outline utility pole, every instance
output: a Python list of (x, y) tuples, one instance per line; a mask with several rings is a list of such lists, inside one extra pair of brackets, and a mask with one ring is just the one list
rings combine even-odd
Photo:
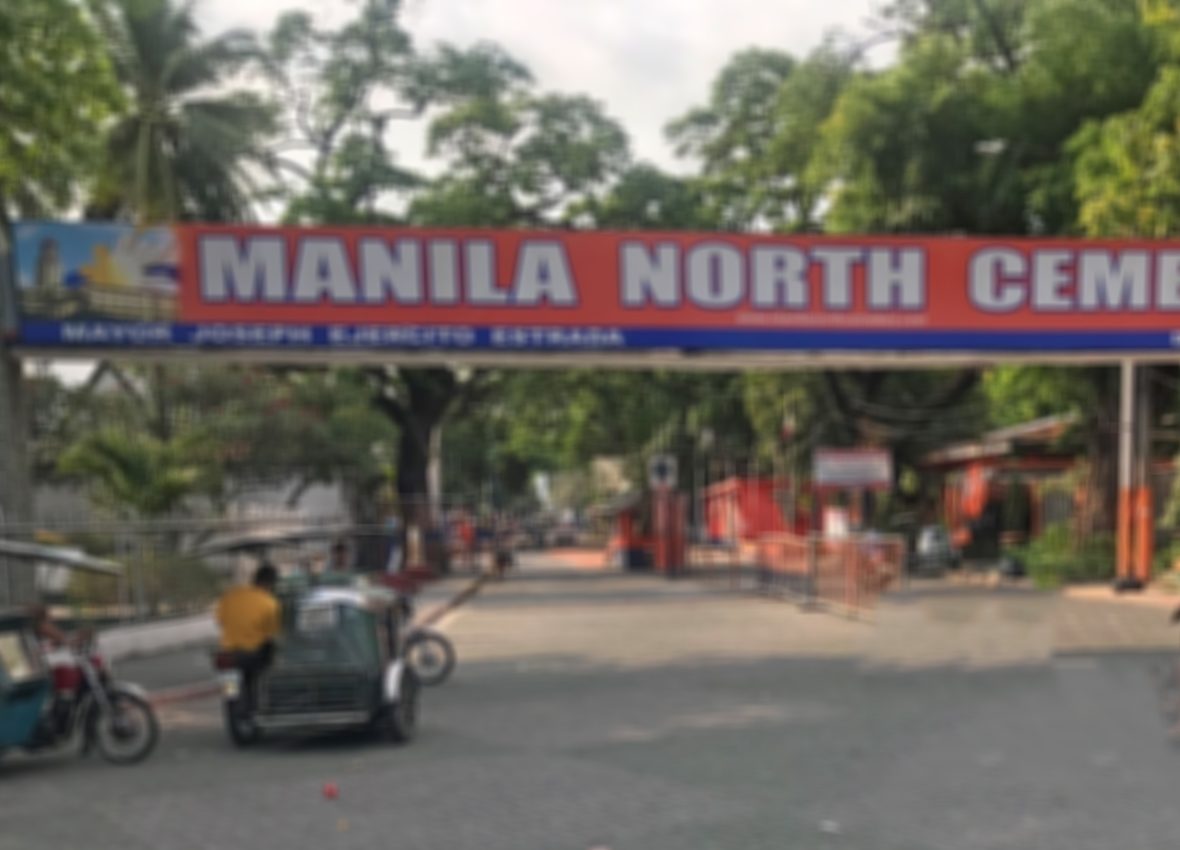
[[(7, 224), (0, 210), (0, 535), (6, 534), (6, 525), (22, 529), (32, 520), (32, 494), (30, 477), (26, 410), (22, 365), (11, 349), (17, 331), (16, 292), (12, 253)], [(0, 558), (0, 605), (22, 605), (35, 600), (34, 571)]]

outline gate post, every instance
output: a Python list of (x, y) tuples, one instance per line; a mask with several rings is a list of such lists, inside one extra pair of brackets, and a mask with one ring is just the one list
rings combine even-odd
[(819, 575), (818, 552), (818, 538), (814, 532), (809, 532), (806, 539), (806, 551), (807, 565), (805, 599), (805, 607), (810, 608), (816, 607), (818, 596), (818, 579)]
[(1133, 359), (1125, 359), (1121, 362), (1120, 379), (1120, 404), (1118, 426), (1118, 485), (1116, 570), (1118, 587), (1130, 587), (1133, 583), (1132, 543), (1133, 523), (1133, 501), (1132, 494), (1134, 422), (1135, 367)]
[(1151, 392), (1151, 365), (1144, 364), (1139, 367), (1137, 378), (1137, 401), (1136, 486), (1134, 500), (1135, 525), (1134, 530), (1133, 578), (1139, 587), (1145, 587), (1152, 579), (1154, 552), (1154, 515), (1152, 471), (1152, 450), (1153, 444)]

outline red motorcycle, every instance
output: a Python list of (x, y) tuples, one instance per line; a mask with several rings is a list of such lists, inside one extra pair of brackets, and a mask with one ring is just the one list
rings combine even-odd
[(45, 660), (50, 669), (53, 687), (49, 702), (26, 749), (34, 751), (66, 746), (81, 736), (81, 753), (86, 756), (94, 747), (106, 761), (117, 764), (133, 764), (142, 761), (155, 749), (159, 735), (158, 721), (146, 693), (138, 685), (114, 680), (103, 658), (97, 653), (90, 638), (72, 646), (52, 649), (45, 652)]

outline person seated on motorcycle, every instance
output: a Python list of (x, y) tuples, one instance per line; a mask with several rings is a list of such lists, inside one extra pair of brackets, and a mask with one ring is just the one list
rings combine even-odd
[(53, 622), (48, 606), (40, 603), (31, 607), (30, 614), (33, 624), (34, 634), (40, 642), (49, 646), (66, 646), (69, 642), (69, 636)]
[(216, 617), (221, 633), (221, 650), (234, 654), (243, 677), (243, 692), (252, 700), (255, 680), (273, 662), (274, 642), (280, 632), (281, 622), (280, 604), (274, 592), (278, 582), (278, 571), (272, 564), (264, 561), (256, 570), (251, 584), (237, 586), (225, 592), (218, 603)]
[(347, 573), (351, 571), (352, 567), (352, 562), (350, 557), (349, 548), (345, 541), (339, 540), (333, 546), (331, 552), (331, 558), (329, 566), (329, 571), (337, 573)]
[(43, 646), (50, 649), (76, 648), (92, 639), (94, 635), (93, 630), (89, 628), (83, 628), (72, 634), (61, 629), (53, 620), (48, 606), (41, 604), (35, 604), (29, 610), (29, 615), (33, 623), (34, 634)]
[[(54, 623), (48, 606), (38, 603), (28, 609), (34, 634), (39, 643), (43, 660), (50, 668), (75, 667), (74, 654), (93, 639), (95, 633), (89, 628), (83, 628), (71, 634)], [(44, 718), (49, 724), (50, 734), (56, 734), (55, 730), (66, 728), (75, 695), (73, 689), (61, 690), (55, 676), (54, 692), (46, 707)]]

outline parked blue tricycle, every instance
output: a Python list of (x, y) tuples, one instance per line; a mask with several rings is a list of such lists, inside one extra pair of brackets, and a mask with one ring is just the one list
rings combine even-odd
[(81, 639), (43, 653), (31, 615), (0, 611), (0, 753), (17, 747), (32, 753), (78, 745), (83, 756), (95, 748), (105, 760), (118, 764), (135, 764), (148, 756), (156, 745), (159, 733), (158, 723), (146, 693), (133, 684), (115, 681), (101, 656), (95, 650), (92, 640)]

